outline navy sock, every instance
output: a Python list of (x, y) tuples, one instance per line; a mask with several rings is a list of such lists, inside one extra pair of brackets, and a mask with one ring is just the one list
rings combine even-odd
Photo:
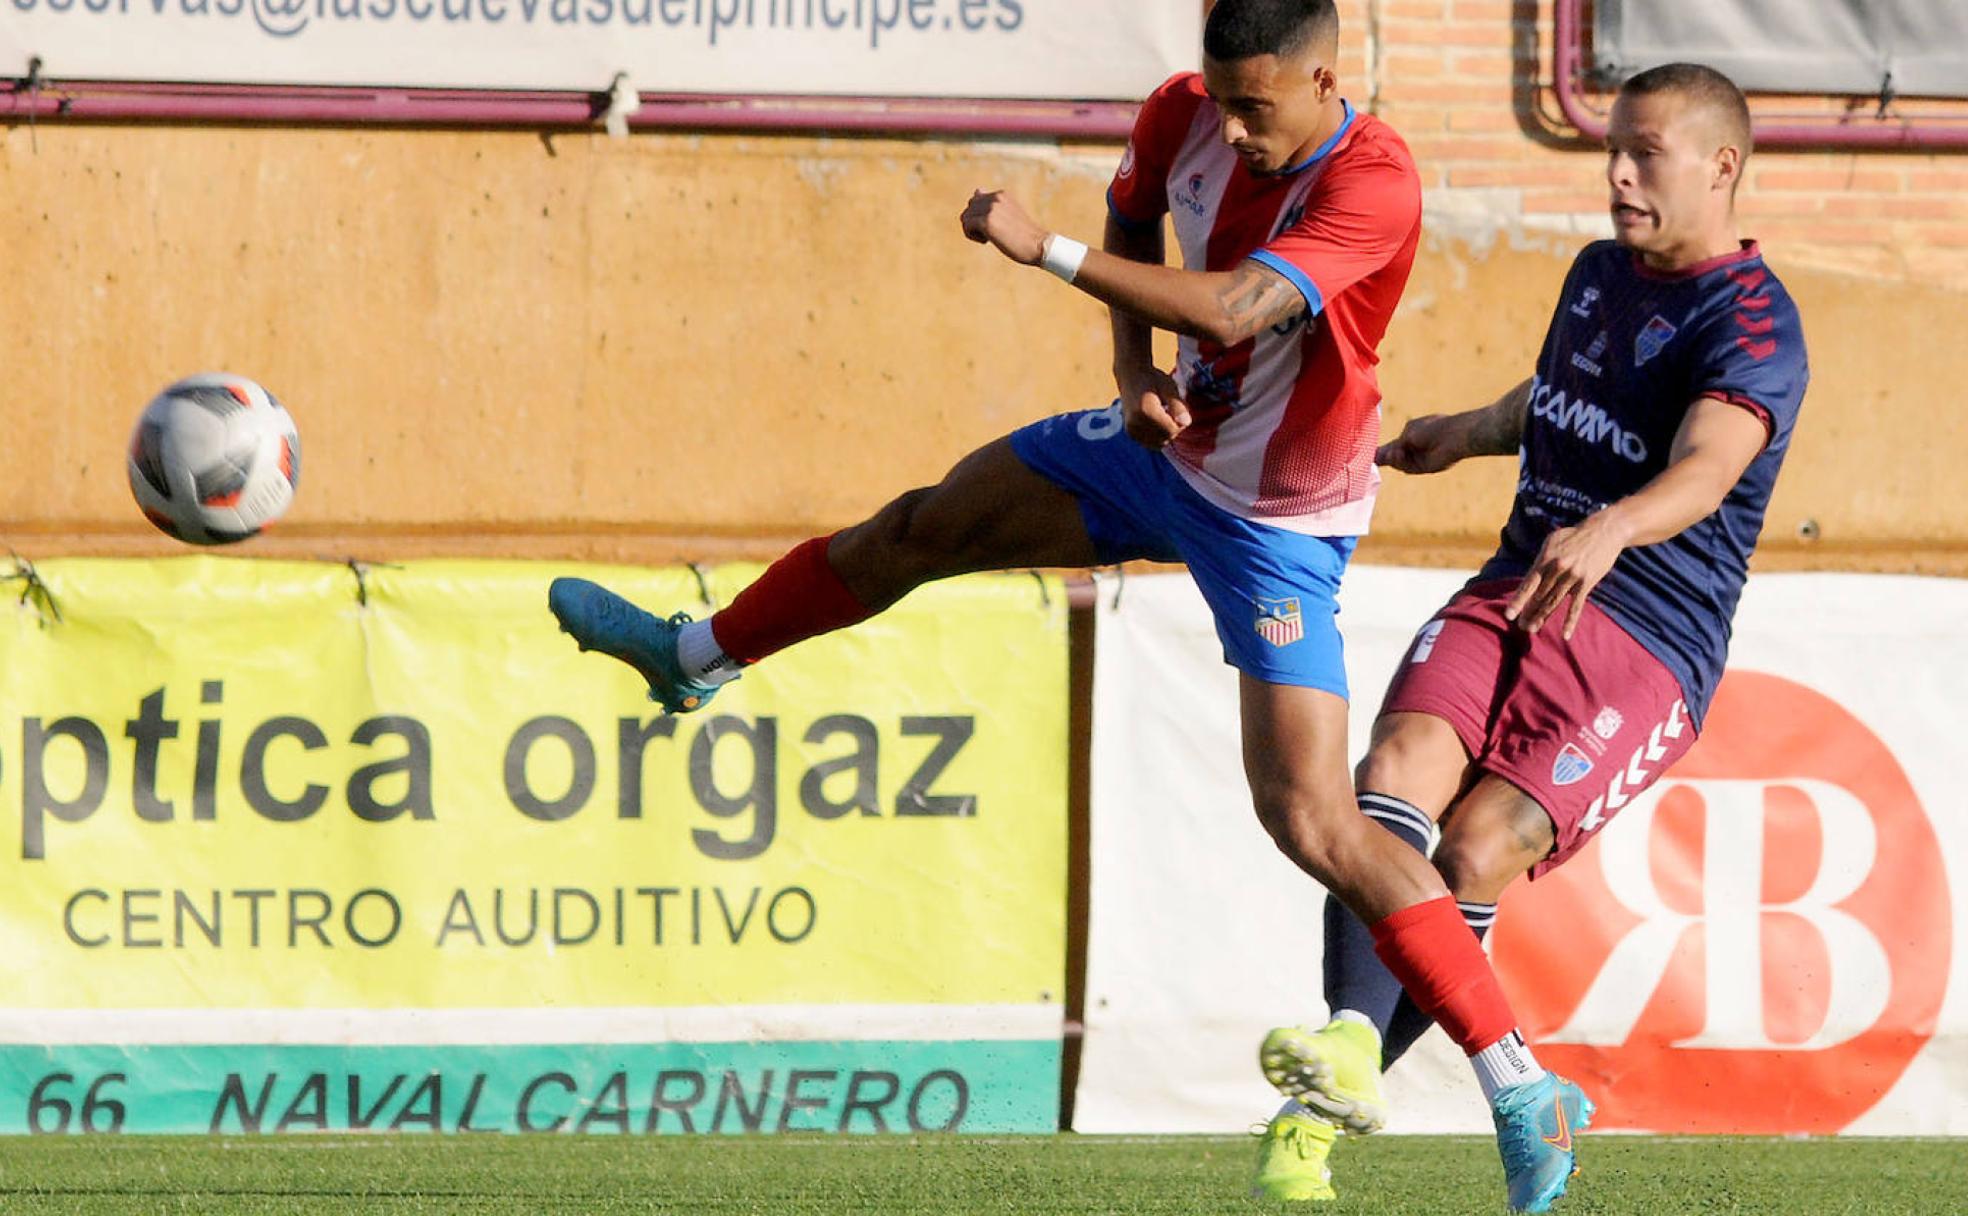
[[(1388, 1024), (1383, 1030), (1383, 1070), (1390, 1068), (1434, 1023), (1404, 991), (1400, 996)], [(1495, 918), (1497, 905), (1459, 900), (1458, 907), (1464, 919), (1479, 940), (1484, 939)]]
[[(1342, 904), (1329, 896), (1325, 910), (1324, 991), (1331, 1014), (1348, 1008), (1371, 1019), (1385, 1041), (1395, 1009), (1403, 994), (1400, 984), (1379, 959), (1370, 930)], [(1434, 836), (1434, 826), (1424, 811), (1402, 800), (1374, 793), (1363, 793), (1357, 796), (1361, 811), (1426, 857)]]

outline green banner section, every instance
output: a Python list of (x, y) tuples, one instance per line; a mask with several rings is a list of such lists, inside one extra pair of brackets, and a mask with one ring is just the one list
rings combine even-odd
[(244, 1045), (0, 1047), (0, 1134), (269, 1134), (315, 1132), (670, 1135), (766, 1133), (1028, 1133), (1057, 1131), (1060, 1043), (1053, 1041), (837, 1041), (833, 1042), (391, 1046)]

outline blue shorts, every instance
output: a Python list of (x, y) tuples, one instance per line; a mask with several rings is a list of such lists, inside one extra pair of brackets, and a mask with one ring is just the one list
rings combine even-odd
[(1102, 565), (1140, 559), (1185, 563), (1212, 612), (1227, 664), (1268, 683), (1312, 687), (1347, 697), (1342, 643), (1336, 620), (1338, 587), (1358, 538), (1308, 536), (1235, 516), (1200, 497), (1162, 454), (1149, 451), (1126, 436), (1118, 404), (1107, 409), (1059, 415), (1019, 429), (1009, 437), (1015, 454), (1029, 467), (1077, 497), (1086, 529)]

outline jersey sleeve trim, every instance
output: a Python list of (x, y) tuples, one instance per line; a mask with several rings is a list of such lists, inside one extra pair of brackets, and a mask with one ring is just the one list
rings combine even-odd
[(1279, 274), (1299, 290), (1305, 299), (1308, 309), (1308, 315), (1317, 316), (1323, 311), (1323, 296), (1316, 284), (1303, 270), (1289, 261), (1267, 250), (1259, 250), (1249, 255), (1248, 260), (1263, 266)]
[(1136, 218), (1125, 213), (1116, 199), (1113, 189), (1110, 185), (1106, 195), (1109, 213), (1116, 223), (1127, 230), (1141, 232), (1159, 228), (1162, 216), (1158, 215), (1147, 219)]
[(1764, 425), (1766, 432), (1765, 445), (1775, 436), (1776, 425), (1774, 415), (1770, 409), (1761, 403), (1749, 397), (1724, 390), (1715, 390), (1703, 394), (1701, 399), (1712, 400), (1743, 409), (1753, 415)]

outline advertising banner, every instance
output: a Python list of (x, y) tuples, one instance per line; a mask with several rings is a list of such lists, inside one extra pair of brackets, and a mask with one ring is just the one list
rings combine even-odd
[[(185, 559), (164, 562), (50, 561), (0, 630), (0, 811), (15, 822), (0, 902), (7, 938), (0, 1066), (0, 1131), (261, 1131), (399, 1126), (447, 1130), (1040, 1130), (1056, 1123), (1064, 925), (1066, 653), (1063, 595), (1026, 575), (932, 586), (866, 626), (800, 647), (750, 671), (695, 715), (665, 717), (624, 664), (578, 652), (544, 608), (552, 564), (423, 562), (405, 568)], [(581, 570), (655, 609), (707, 612), (757, 571)]]
[[(1604, 756), (1607, 821), (1592, 844), (1556, 871), (1506, 892), (1488, 945), (1507, 992), (1542, 1061), (1582, 1082), (1601, 1107), (1594, 1127), (1662, 1132), (1968, 1134), (1968, 1014), (1955, 981), (1968, 939), (1968, 808), (1952, 769), (1955, 725), (1967, 717), (1968, 582), (1879, 576), (1761, 575), (1751, 578), (1736, 623), (1730, 666), (1695, 747), (1647, 794), (1622, 800), (1618, 785), (1662, 740), (1636, 738), (1637, 753)], [(1254, 1048), (1270, 1025), (1321, 1022), (1322, 892), (1277, 852), (1252, 816), (1240, 766), (1235, 688), (1205, 608), (1185, 575), (1129, 578), (1117, 598), (1109, 584), (1098, 613), (1088, 1031), (1074, 1121), (1080, 1131), (1234, 1131), (1275, 1110), (1277, 1099), (1257, 1073)], [(1359, 757), (1387, 681), (1421, 625), (1465, 580), (1460, 573), (1361, 567), (1349, 572), (1341, 598), (1352, 696), (1351, 755)], [(1395, 1132), (1486, 1132), (1490, 1124), (1465, 1060), (1432, 1031), (1388, 1076)]]
[(604, 91), (620, 72), (642, 92), (1139, 100), (1173, 72), (1198, 67), (1202, 15), (1195, 0), (13, 0), (0, 11), (0, 74), (26, 79), (35, 59), (45, 79), (281, 85)]

